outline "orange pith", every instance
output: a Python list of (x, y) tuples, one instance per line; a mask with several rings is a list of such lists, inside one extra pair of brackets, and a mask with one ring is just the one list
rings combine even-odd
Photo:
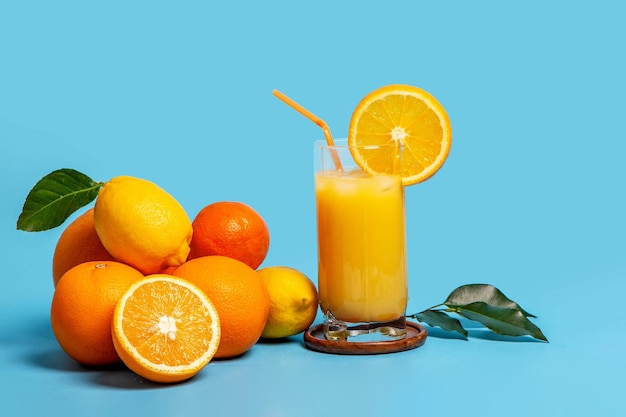
[[(395, 84), (380, 88), (366, 95), (357, 106), (351, 118), (348, 136), (348, 146), (355, 146), (397, 144), (403, 149), (401, 165), (401, 173), (404, 185), (412, 185), (426, 180), (436, 173), (446, 160), (451, 146), (451, 128), (448, 116), (442, 105), (429, 93), (419, 88), (406, 85)], [(354, 150), (353, 155), (356, 163), (367, 172), (379, 173), (388, 171), (388, 157), (377, 153)]]
[(219, 319), (216, 309), (206, 295), (196, 286), (183, 279), (163, 274), (155, 274), (138, 281), (123, 295), (115, 309), (112, 326), (113, 341), (116, 349), (123, 362), (133, 371), (147, 379), (162, 383), (183, 381), (198, 373), (213, 357), (218, 348), (221, 332)]

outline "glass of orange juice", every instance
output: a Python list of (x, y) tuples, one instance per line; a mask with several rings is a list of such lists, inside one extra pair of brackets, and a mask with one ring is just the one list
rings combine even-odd
[(337, 140), (333, 147), (321, 141), (316, 142), (315, 175), (315, 189), (318, 239), (318, 285), (320, 304), (324, 317), (324, 335), (329, 340), (356, 341), (360, 342), (394, 340), (403, 339), (406, 335), (405, 312), (408, 298), (404, 191), (399, 170), (401, 151), (397, 144), (368, 146), (358, 150), (357, 154), (381, 155), (378, 158), (388, 158), (389, 172), (382, 174), (368, 174), (354, 162), (353, 153), (345, 140)]

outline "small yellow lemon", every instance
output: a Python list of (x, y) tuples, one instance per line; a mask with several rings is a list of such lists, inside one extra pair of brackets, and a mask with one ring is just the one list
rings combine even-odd
[(306, 275), (295, 269), (283, 266), (274, 266), (260, 269), (257, 272), (264, 280), (270, 296), (270, 313), (262, 335), (263, 338), (281, 338), (297, 334), (307, 329), (315, 319), (318, 305), (318, 295), (315, 285)]
[(146, 275), (159, 272), (170, 266), (177, 266), (185, 262), (189, 253), (192, 234), (192, 224), (184, 209), (171, 195), (155, 184), (143, 179), (127, 176), (118, 176), (107, 182), (100, 191), (96, 200), (94, 212), (94, 225), (101, 242), (110, 254), (118, 260), (134, 267)]

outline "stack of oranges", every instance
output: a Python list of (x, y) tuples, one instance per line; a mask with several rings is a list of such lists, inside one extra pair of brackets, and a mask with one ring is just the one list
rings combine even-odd
[(272, 327), (286, 325), (269, 320), (273, 306), (285, 302), (271, 299), (280, 283), (272, 284), (265, 278), (280, 267), (268, 267), (258, 271), (269, 250), (269, 230), (263, 218), (251, 207), (241, 202), (215, 202), (204, 207), (191, 222), (178, 202), (158, 186), (146, 180), (126, 176), (113, 178), (100, 190), (95, 205), (68, 225), (59, 238), (53, 257), (53, 282), (55, 286), (51, 310), (52, 329), (60, 345), (69, 356), (82, 364), (95, 366), (111, 364), (122, 360), (131, 369), (145, 378), (159, 382), (174, 382), (190, 378), (213, 358), (230, 358), (242, 355), (262, 337), (283, 337), (301, 332), (313, 322), (317, 308), (317, 293), (311, 281), (301, 273), (298, 299), (306, 299), (307, 311), (298, 328), (291, 327), (279, 334)]

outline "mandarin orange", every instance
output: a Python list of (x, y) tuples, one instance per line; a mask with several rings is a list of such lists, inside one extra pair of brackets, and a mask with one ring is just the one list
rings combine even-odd
[(254, 269), (258, 268), (264, 260), (268, 252), (270, 239), (268, 228), (263, 218), (252, 207), (240, 202), (218, 202), (207, 205), (199, 212), (192, 223), (193, 233), (190, 248), (189, 260), (203, 256), (218, 255), (230, 257), (239, 260)]

